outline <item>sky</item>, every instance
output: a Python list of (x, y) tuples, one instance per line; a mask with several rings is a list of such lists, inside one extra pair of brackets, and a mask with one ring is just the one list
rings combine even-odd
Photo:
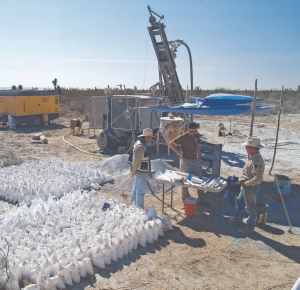
[[(1, 43), (0, 50), (0, 87), (9, 87), (13, 85), (27, 87), (52, 88), (52, 79), (57, 78), (59, 86), (67, 88), (94, 88), (115, 87), (121, 83), (128, 88), (148, 89), (159, 80), (157, 60), (147, 28), (149, 21), (148, 5), (157, 13), (164, 16), (163, 22), (168, 40), (183, 40), (191, 49), (193, 68), (193, 84), (203, 89), (225, 88), (230, 89), (253, 89), (257, 78), (257, 90), (279, 89), (283, 86), (288, 89), (297, 89), (300, 84), (300, 39), (299, 35), (300, 23), (300, 0), (294, 0), (127, 0), (53, 0), (49, 1), (33, 0), (0, 0), (1, 7), (0, 30)], [(183, 88), (190, 88), (190, 65), (187, 49), (183, 46), (179, 46), (175, 60), (180, 83)]]

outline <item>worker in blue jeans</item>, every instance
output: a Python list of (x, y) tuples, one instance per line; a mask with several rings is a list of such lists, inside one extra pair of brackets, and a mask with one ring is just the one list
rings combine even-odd
[(144, 203), (145, 187), (147, 176), (151, 171), (151, 164), (149, 156), (148, 144), (150, 144), (152, 140), (153, 136), (153, 131), (149, 128), (144, 129), (142, 134), (138, 136), (138, 140), (135, 143), (129, 155), (128, 163), (131, 165), (130, 178), (135, 177), (133, 189), (132, 194), (131, 202), (144, 209)]
[[(257, 204), (256, 206), (257, 195), (259, 191), (261, 182), (263, 181), (263, 175), (265, 167), (263, 159), (259, 151), (263, 146), (260, 142), (259, 138), (250, 136), (245, 143), (243, 143), (248, 154), (248, 160), (242, 170), (242, 173), (239, 179), (241, 186), (240, 193), (237, 199), (237, 208), (235, 213), (235, 217), (228, 218), (229, 223), (238, 225), (244, 223), (245, 225), (243, 228), (239, 229), (239, 233), (249, 234), (254, 232), (256, 224), (257, 216)], [(245, 210), (249, 214), (248, 218), (243, 219), (243, 215)]]
[[(235, 214), (235, 218), (238, 220), (243, 221), (243, 217), (245, 209), (249, 216), (246, 220), (245, 218), (245, 224), (246, 222), (248, 228), (254, 229), (256, 224), (257, 216), (257, 208), (256, 203), (257, 195), (259, 191), (260, 187), (260, 185), (250, 186), (245, 186), (241, 185), (240, 193), (238, 197), (237, 198), (237, 208)], [(247, 203), (246, 201), (247, 198)]]

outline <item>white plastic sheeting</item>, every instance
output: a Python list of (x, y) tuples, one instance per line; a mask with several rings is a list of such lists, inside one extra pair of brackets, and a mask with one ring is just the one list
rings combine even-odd
[[(93, 274), (92, 263), (99, 268), (104, 268), (113, 261), (117, 261), (130, 253), (140, 245), (145, 247), (147, 242), (152, 243), (157, 240), (159, 235), (164, 235), (163, 231), (170, 227), (169, 220), (164, 226), (163, 221), (156, 217), (149, 221), (148, 213), (132, 204), (129, 208), (118, 199), (106, 200), (103, 196), (96, 198), (85, 191), (79, 189), (66, 194), (58, 200), (49, 197), (47, 201), (35, 199), (29, 208), (24, 204), (7, 211), (0, 217), (0, 231), (2, 236), (7, 239), (10, 245), (8, 260), (11, 281), (6, 286), (8, 290), (11, 284), (17, 290), (16, 281), (27, 280), (36, 284), (29, 288), (24, 289), (40, 289), (35, 287), (41, 286), (41, 289), (65, 289), (66, 285), (77, 283), (88, 274)], [(4, 251), (8, 250), (5, 242), (1, 242), (0, 246)], [(102, 208), (105, 202), (111, 206), (103, 212)]]
[(20, 165), (7, 167), (3, 169), (0, 168), (0, 197), (14, 203), (24, 203), (29, 206), (34, 199), (39, 198), (45, 201), (51, 196), (58, 198), (74, 189), (86, 189), (92, 184), (99, 184), (110, 181), (113, 178), (108, 174), (103, 174), (98, 170), (91, 170), (85, 167), (80, 163), (74, 163), (45, 160), (34, 163), (24, 163)]
[(166, 180), (172, 182), (178, 181), (182, 180), (183, 176), (179, 174), (178, 175), (176, 171), (167, 170), (163, 173), (161, 172), (157, 172), (156, 177), (159, 180)]

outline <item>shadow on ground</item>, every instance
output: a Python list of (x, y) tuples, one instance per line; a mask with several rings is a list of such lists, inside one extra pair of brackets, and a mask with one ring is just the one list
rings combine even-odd
[(245, 157), (245, 154), (243, 155), (230, 152), (224, 151), (222, 151), (222, 161), (228, 165), (232, 167), (243, 168), (243, 167), (245, 164), (245, 162), (241, 159)]
[[(230, 216), (234, 216), (235, 206), (234, 204), (229, 204), (225, 198), (223, 198), (224, 192), (219, 194), (214, 205), (215, 214), (213, 219), (211, 215), (213, 208), (197, 207), (197, 215), (186, 217), (178, 223), (181, 226), (187, 227), (197, 232), (213, 232), (217, 237), (228, 236), (237, 244), (247, 237), (255, 241), (260, 241), (264, 244), (256, 244), (257, 247), (275, 251), (295, 262), (300, 264), (300, 255), (296, 255), (294, 254), (300, 252), (300, 246), (290, 246), (277, 241), (276, 240), (276, 236), (285, 234), (289, 235), (292, 233), (288, 233), (289, 226), (282, 203), (283, 202), (266, 200), (263, 195), (265, 190), (272, 194), (273, 182), (264, 182), (258, 197), (258, 201), (261, 202), (268, 203), (269, 207), (267, 218), (267, 223), (258, 227), (261, 229), (252, 234), (246, 235), (237, 232), (240, 227), (228, 224), (228, 219)], [(293, 184), (291, 193), (286, 199), (286, 206), (291, 222), (294, 227), (293, 234), (300, 235), (299, 226), (300, 228), (299, 212), (300, 208), (298, 195), (296, 193), (300, 191), (300, 186)], [(213, 205), (213, 194), (207, 194), (207, 200)], [(270, 233), (275, 236), (274, 238), (270, 238), (264, 235), (264, 233)]]
[(46, 132), (52, 130), (58, 130), (62, 129), (67, 128), (66, 126), (59, 124), (50, 123), (48, 126), (41, 126), (23, 125), (18, 125), (15, 131), (17, 133), (29, 134), (42, 132)]
[[(97, 282), (95, 273), (104, 278), (108, 279), (113, 276), (113, 274), (119, 271), (140, 259), (143, 255), (153, 254), (156, 252), (169, 245), (169, 238), (165, 236), (159, 238), (159, 240), (151, 244), (147, 242), (147, 246), (145, 247), (138, 246), (137, 250), (134, 250), (123, 258), (118, 260), (117, 262), (113, 262), (109, 265), (105, 265), (105, 269), (101, 269), (97, 267), (93, 266), (94, 271), (94, 275), (89, 276), (84, 279), (81, 279), (80, 283), (77, 283), (72, 286), (67, 286), (66, 290), (67, 289), (71, 290), (72, 289), (84, 289), (84, 287), (91, 286)], [(175, 230), (177, 233), (181, 230)]]

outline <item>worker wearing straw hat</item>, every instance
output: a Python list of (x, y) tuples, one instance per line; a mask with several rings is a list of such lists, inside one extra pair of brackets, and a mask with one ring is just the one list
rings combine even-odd
[[(245, 224), (245, 226), (239, 230), (240, 233), (249, 234), (254, 232), (257, 218), (257, 208), (256, 203), (257, 195), (259, 191), (261, 182), (263, 181), (263, 175), (265, 167), (263, 158), (259, 152), (260, 148), (264, 147), (261, 143), (259, 138), (250, 136), (248, 137), (246, 142), (242, 144), (245, 148), (248, 154), (248, 160), (244, 167), (243, 167), (241, 175), (239, 179), (241, 183), (241, 187), (239, 196), (237, 198), (237, 208), (235, 213), (235, 217), (229, 218), (229, 224)], [(249, 214), (248, 218), (243, 218), (245, 208), (248, 214)]]
[(149, 156), (148, 146), (151, 142), (153, 137), (153, 130), (149, 128), (145, 128), (142, 133), (142, 134), (138, 136), (138, 140), (135, 143), (129, 155), (128, 163), (131, 164), (130, 177), (135, 177), (135, 179), (132, 194), (131, 202), (137, 205), (142, 208), (144, 208), (144, 194), (145, 186), (148, 173), (151, 171), (151, 164)]

